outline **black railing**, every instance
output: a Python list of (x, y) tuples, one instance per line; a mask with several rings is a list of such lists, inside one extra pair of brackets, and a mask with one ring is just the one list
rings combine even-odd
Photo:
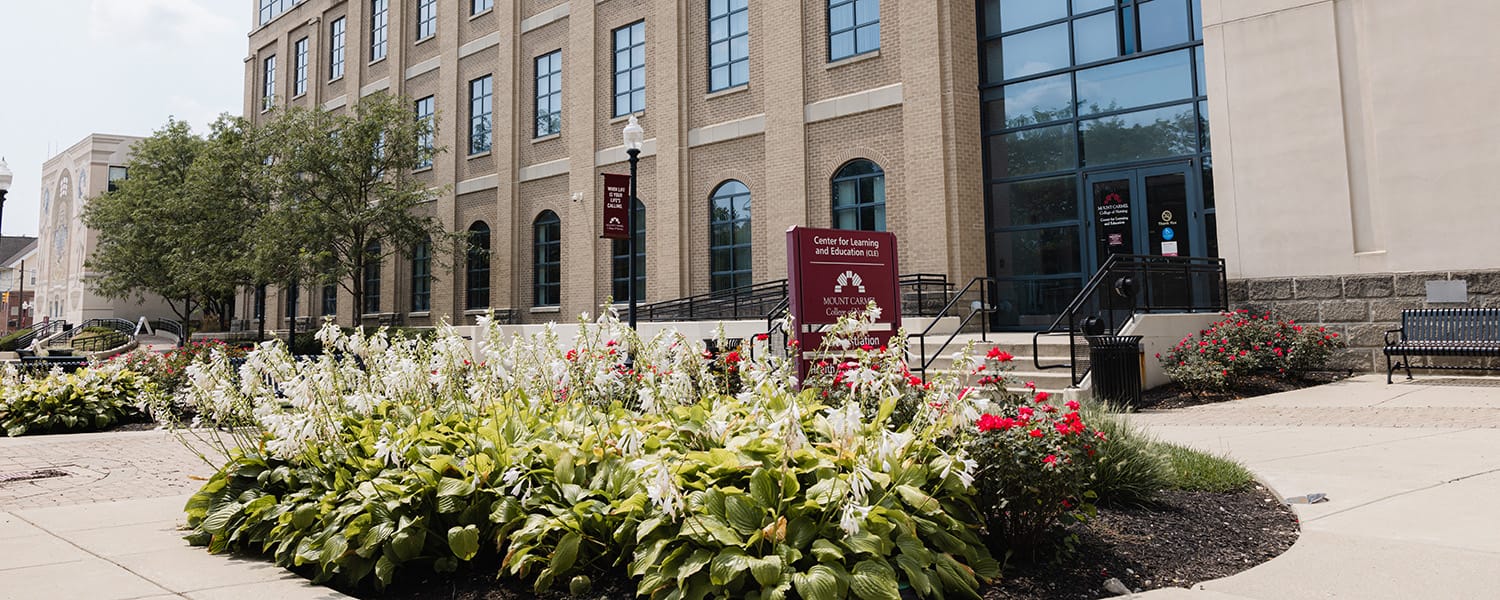
[(116, 331), (111, 331), (88, 337), (76, 338), (69, 344), (75, 351), (86, 352), (98, 352), (120, 347), (127, 344), (132, 340), (129, 335)]
[[(638, 308), (641, 319), (649, 321), (688, 321), (760, 319), (768, 317), (773, 320), (785, 306), (788, 296), (788, 280), (782, 279), (737, 288), (644, 305)], [(936, 313), (949, 299), (951, 286), (944, 274), (915, 273), (899, 276), (903, 316), (928, 316)]]
[[(921, 332), (909, 333), (908, 338), (917, 338), (918, 350), (917, 366), (911, 370), (920, 372), (925, 376), (928, 368), (952, 343), (961, 332), (965, 331), (972, 320), (977, 316), (980, 320), (980, 333), (982, 341), (987, 341), (987, 333), (989, 329), (989, 315), (994, 311), (994, 307), (989, 301), (989, 287), (996, 282), (992, 277), (976, 277), (957, 293), (952, 295), (945, 305), (933, 315), (933, 319)], [(927, 353), (927, 337), (949, 314), (965, 309), (969, 312), (962, 317), (954, 330), (933, 353), (930, 358)], [(966, 305), (961, 302), (968, 298), (972, 290), (977, 290), (977, 300), (972, 300)]]
[[(72, 347), (72, 340), (90, 328), (107, 328), (117, 333), (124, 334), (128, 340), (135, 330), (136, 324), (123, 319), (106, 318), (88, 320), (81, 324), (53, 337), (44, 339), (48, 346), (59, 345)], [(104, 350), (109, 348), (101, 348), (98, 350)]]
[[(1137, 313), (1220, 312), (1227, 310), (1227, 276), (1224, 259), (1218, 258), (1111, 255), (1051, 326), (1033, 335), (1033, 362), (1037, 369), (1071, 368), (1073, 385), (1078, 385), (1089, 372), (1088, 346), (1079, 339), (1085, 336), (1117, 334)], [(1039, 338), (1045, 335), (1069, 335), (1069, 359), (1068, 363), (1044, 365), (1040, 361)]]
[(650, 321), (690, 321), (758, 318), (787, 297), (788, 283), (786, 278), (762, 283), (639, 306), (638, 310), (640, 319)]
[(153, 330), (160, 334), (164, 332), (176, 337), (179, 346), (183, 345), (187, 340), (186, 330), (182, 323), (178, 321), (169, 319), (156, 319), (148, 321)]
[(36, 339), (43, 339), (47, 337), (67, 330), (71, 328), (66, 321), (59, 320), (47, 320), (49, 321), (38, 322), (27, 328), (27, 332), (16, 338), (15, 347), (19, 349), (28, 348)]

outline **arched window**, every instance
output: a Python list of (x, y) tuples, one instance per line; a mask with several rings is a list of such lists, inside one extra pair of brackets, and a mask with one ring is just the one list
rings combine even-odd
[(368, 314), (380, 313), (381, 260), (382, 250), (381, 244), (377, 241), (372, 241), (365, 248), (365, 262), (363, 270), (363, 313)]
[(411, 259), (411, 312), (425, 312), (431, 309), (431, 243), (430, 238), (425, 238), (413, 248)]
[(490, 287), (491, 229), (484, 221), (475, 221), (468, 230), (468, 248), (466, 254), (466, 308), (470, 310), (484, 309), (490, 307)]
[[(645, 269), (646, 226), (644, 205), (637, 199), (633, 205), (630, 217), (630, 221), (636, 241), (635, 254), (635, 296), (637, 301), (644, 301), (646, 280)], [(616, 302), (626, 302), (629, 298), (629, 258), (630, 252), (628, 240), (613, 240), (612, 255), (613, 277), (612, 296)]]
[(533, 263), (534, 275), (534, 306), (556, 306), (560, 305), (561, 251), (560, 218), (553, 212), (548, 210), (542, 212), (534, 221), (534, 259)]
[(730, 180), (721, 184), (714, 192), (710, 200), (710, 241), (711, 289), (716, 292), (752, 285), (751, 257), (752, 253), (751, 220), (751, 197), (749, 189), (740, 181)]
[(832, 180), (832, 228), (850, 230), (885, 231), (885, 182), (883, 170), (873, 162), (863, 159), (857, 159), (846, 164), (837, 172)]

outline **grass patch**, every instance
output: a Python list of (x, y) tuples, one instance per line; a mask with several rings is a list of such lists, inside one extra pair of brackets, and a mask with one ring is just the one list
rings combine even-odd
[(1230, 459), (1159, 440), (1118, 413), (1096, 403), (1086, 403), (1081, 410), (1086, 421), (1107, 435), (1109, 441), (1100, 448), (1102, 455), (1090, 489), (1096, 493), (1100, 504), (1118, 506), (1139, 506), (1151, 504), (1160, 490), (1175, 490), (1226, 493), (1247, 489), (1254, 481), (1252, 474), (1238, 463)]
[(1181, 490), (1224, 493), (1244, 490), (1251, 486), (1254, 481), (1252, 474), (1240, 464), (1230, 459), (1170, 443), (1155, 442), (1155, 446), (1167, 468), (1170, 488)]

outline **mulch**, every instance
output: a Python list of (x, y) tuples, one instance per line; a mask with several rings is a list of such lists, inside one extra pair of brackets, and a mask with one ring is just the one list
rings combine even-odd
[(1220, 392), (1204, 392), (1194, 395), (1175, 382), (1142, 392), (1142, 403), (1134, 408), (1151, 410), (1182, 408), (1223, 402), (1317, 386), (1348, 378), (1352, 373), (1345, 371), (1314, 371), (1300, 373), (1293, 377), (1282, 377), (1265, 374), (1256, 374), (1236, 380), (1232, 389)]
[(1073, 529), (1079, 538), (1073, 555), (1060, 560), (1046, 560), (1031, 564), (1008, 564), (1004, 581), (984, 591), (984, 600), (1093, 599), (1115, 595), (1103, 589), (1105, 580), (1116, 578), (1133, 592), (1169, 587), (1190, 587), (1198, 583), (1239, 573), (1285, 552), (1298, 537), (1298, 522), (1291, 510), (1260, 485), (1248, 490), (1229, 494), (1174, 491), (1163, 492), (1155, 506), (1140, 508), (1101, 508), (1096, 518)]

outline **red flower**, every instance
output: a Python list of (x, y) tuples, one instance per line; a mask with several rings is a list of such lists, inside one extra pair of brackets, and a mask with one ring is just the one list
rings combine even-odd
[(726, 363), (732, 364), (737, 363), (741, 361), (741, 357), (738, 351), (736, 350), (734, 351), (730, 351), (725, 357)]
[(987, 358), (1001, 362), (1008, 362), (1014, 359), (1013, 355), (1004, 351), (997, 347), (992, 347), (987, 354)]
[(1067, 423), (1059, 422), (1055, 423), (1054, 427), (1058, 432), (1059, 434), (1066, 435), (1070, 432), (1070, 427)]
[(1036, 393), (1035, 399), (1034, 401), (1038, 403), (1046, 402), (1051, 395), (1045, 391), (1041, 391)]
[(1095, 431), (1095, 437), (1102, 441), (1106, 441), (1106, 434), (1102, 431)]
[(1029, 432), (1029, 436), (1033, 438), (1040, 438), (1045, 436), (1045, 433), (1040, 429), (1034, 429)]
[(986, 432), (1002, 428), (1000, 425), (1001, 418), (996, 415), (990, 414), (983, 414), (978, 421), (978, 428), (980, 432)]
[(759, 341), (765, 341), (769, 339), (769, 334), (762, 333), (755, 336), (755, 339)]
[(1075, 400), (1070, 400), (1065, 403), (1068, 409), (1076, 411), (1080, 408), (1080, 404)]
[(865, 344), (861, 346), (861, 350), (868, 352), (874, 350), (874, 347), (868, 344)]
[(1056, 466), (1059, 460), (1056, 455), (1050, 454), (1042, 460), (1048, 466)]

